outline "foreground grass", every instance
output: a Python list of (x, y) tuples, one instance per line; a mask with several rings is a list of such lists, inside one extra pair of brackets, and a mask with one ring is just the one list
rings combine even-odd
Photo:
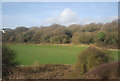
[[(87, 46), (72, 45), (72, 46), (56, 45), (36, 45), (30, 44), (32, 45), (28, 44), (30, 45), (18, 44), (8, 44), (9, 47), (17, 53), (17, 57), (16, 61), (17, 59), (20, 63), (20, 65), (30, 65), (34, 63), (36, 61), (37, 61), (41, 64), (73, 64), (77, 62), (77, 58), (78, 54), (87, 48)], [(118, 60), (118, 51), (114, 50), (113, 51), (112, 49), (111, 54), (110, 56), (113, 57), (114, 61)]]

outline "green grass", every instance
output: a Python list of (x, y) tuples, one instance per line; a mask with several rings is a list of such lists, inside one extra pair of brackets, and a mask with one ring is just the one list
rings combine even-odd
[(113, 50), (109, 52), (111, 52), (111, 55), (110, 56), (112, 57), (113, 61), (117, 61), (120, 60), (120, 54), (119, 56), (120, 52), (120, 51)]
[[(77, 57), (80, 52), (87, 48), (86, 46), (72, 45), (74, 46), (68, 46), (52, 45), (36, 45), (30, 44), (32, 45), (28, 44), (30, 45), (18, 44), (8, 44), (9, 47), (16, 52), (17, 55), (16, 60), (18, 60), (19, 61), (21, 65), (30, 65), (34, 63), (36, 61), (37, 61), (41, 64), (75, 64), (77, 61)], [(118, 52), (116, 51), (111, 51), (111, 57), (113, 57), (114, 61), (118, 59)]]
[(88, 47), (82, 46), (83, 47), (77, 46), (66, 46), (50, 45), (31, 45), (15, 44), (12, 44), (8, 45), (8, 46), (17, 53), (17, 59), (21, 64), (22, 65), (29, 65), (34, 63), (34, 61), (37, 61), (42, 64), (72, 64), (76, 63), (77, 57), (78, 54), (86, 48)]

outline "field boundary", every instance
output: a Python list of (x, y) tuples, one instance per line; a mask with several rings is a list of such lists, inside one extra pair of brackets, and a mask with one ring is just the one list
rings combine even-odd
[(101, 47), (97, 46), (94, 44), (88, 44), (90, 45), (84, 44), (35, 44), (38, 45), (53, 45), (66, 46), (80, 46), (91, 47), (95, 47), (99, 49), (104, 48), (105, 49), (112, 50), (119, 51), (119, 49), (109, 48)]

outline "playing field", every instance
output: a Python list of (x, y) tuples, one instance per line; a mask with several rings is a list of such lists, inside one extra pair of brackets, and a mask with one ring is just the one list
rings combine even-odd
[[(70, 46), (58, 45), (36, 45), (30, 44), (32, 45), (28, 44), (30, 45), (18, 44), (9, 44), (8, 46), (13, 50), (15, 51), (17, 55), (16, 57), (18, 61), (19, 61), (21, 65), (30, 65), (34, 63), (36, 61), (37, 61), (41, 64), (72, 64), (76, 63), (78, 54), (82, 51), (87, 48), (86, 46), (82, 46), (74, 45)], [(111, 52), (111, 55), (116, 61), (118, 56), (117, 53), (119, 52), (115, 51), (113, 52)]]

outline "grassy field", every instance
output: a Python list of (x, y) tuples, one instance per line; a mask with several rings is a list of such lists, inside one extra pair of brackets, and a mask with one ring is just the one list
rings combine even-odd
[[(32, 45), (28, 44), (30, 45), (18, 44), (9, 44), (8, 46), (13, 50), (15, 51), (17, 55), (17, 59), (20, 63), (22, 65), (30, 65), (34, 63), (36, 61), (37, 61), (41, 64), (72, 64), (76, 63), (78, 54), (82, 51), (88, 47), (86, 46), (82, 46), (74, 45), (70, 46), (56, 45), (36, 45), (30, 44)], [(118, 56), (118, 52), (116, 51), (111, 51), (111, 55), (109, 56), (112, 56), (114, 60), (117, 60)]]

